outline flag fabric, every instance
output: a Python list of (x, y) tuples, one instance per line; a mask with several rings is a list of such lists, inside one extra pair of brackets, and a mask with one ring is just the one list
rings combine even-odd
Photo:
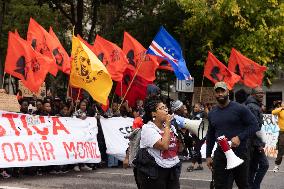
[(161, 57), (157, 56), (156, 57), (159, 64), (158, 70), (159, 69), (160, 70), (164, 70), (173, 71), (173, 68), (169, 62), (169, 61)]
[(173, 69), (176, 76), (179, 80), (187, 80), (192, 79), (190, 74), (187, 68), (186, 63), (183, 57), (182, 50), (179, 44), (166, 30), (163, 26), (161, 26), (159, 31), (152, 42), (147, 51), (147, 54), (155, 55), (161, 57), (165, 58), (167, 60), (171, 63)]
[(71, 60), (68, 54), (65, 50), (64, 48), (57, 37), (52, 28), (51, 26), (48, 33), (56, 40), (58, 48), (54, 49), (52, 52), (52, 53), (55, 58), (58, 69), (67, 74), (70, 74), (71, 68), (71, 63), (70, 65)]
[(41, 25), (37, 23), (34, 19), (30, 18), (30, 20), (27, 35), (27, 40), (31, 45), (34, 49), (35, 51), (39, 52), (44, 55), (49, 57), (49, 58), (53, 59), (53, 62), (49, 63), (51, 64), (49, 72), (53, 75), (56, 76), (58, 71), (56, 60), (52, 52), (56, 49), (60, 48), (57, 42)]
[(70, 84), (72, 86), (79, 86), (88, 92), (92, 97), (96, 101), (105, 105), (107, 104), (107, 99), (112, 87), (112, 82), (111, 77), (104, 65), (100, 61), (92, 51), (82, 42), (77, 37), (73, 36), (72, 41), (72, 61), (71, 65)]
[(227, 85), (229, 90), (233, 89), (234, 85), (240, 80), (240, 76), (228, 70), (228, 68), (221, 62), (210, 52), (208, 52), (207, 62), (206, 63), (204, 69), (204, 76), (208, 78), (210, 80), (215, 84), (217, 82), (224, 81)]
[(233, 48), (230, 55), (229, 62), (228, 66), (229, 70), (241, 76), (241, 82), (245, 85), (249, 87), (254, 88), (262, 85), (262, 81), (264, 76), (264, 72), (268, 69), (264, 66), (260, 65), (248, 58), (243, 55), (235, 49)]
[(91, 50), (94, 52), (93, 50), (93, 46), (90, 44), (85, 40), (78, 34), (77, 33), (77, 38), (82, 42)]
[(14, 34), (19, 37), (20, 37), (20, 36), (17, 29), (16, 28)]
[(8, 73), (21, 80), (25, 87), (27, 87), (31, 92), (37, 93), (45, 79), (47, 73), (48, 73), (50, 62), (53, 60), (33, 50), (33, 49), (28, 42), (21, 38), (16, 34), (9, 32), (7, 54), (5, 64), (5, 72)]
[(128, 69), (132, 70), (138, 73), (137, 74), (137, 75), (151, 82), (155, 80), (156, 78), (155, 74), (157, 69), (159, 65), (157, 61), (147, 54), (146, 53), (146, 49), (135, 39), (128, 33), (124, 31), (123, 51), (125, 54), (128, 60)]
[[(130, 84), (135, 74), (135, 72), (134, 71), (127, 68), (124, 73), (124, 74), (123, 78), (121, 82), (117, 82), (115, 93), (119, 96), (123, 97), (125, 95), (126, 93), (126, 98), (125, 96), (125, 100), (128, 100), (128, 103), (130, 107), (134, 107), (138, 99), (143, 100), (146, 98), (147, 92), (147, 85), (153, 83), (149, 81), (148, 81), (141, 77), (136, 75), (131, 85)], [(129, 86), (130, 87), (127, 95), (126, 92)]]
[(104, 64), (111, 76), (114, 81), (121, 81), (123, 77), (123, 73), (128, 65), (128, 61), (125, 55), (121, 49), (115, 44), (97, 35), (93, 46), (93, 51), (97, 56), (103, 64)]

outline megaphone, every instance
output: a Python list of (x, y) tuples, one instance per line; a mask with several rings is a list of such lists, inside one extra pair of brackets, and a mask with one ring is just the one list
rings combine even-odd
[(264, 130), (260, 130), (256, 132), (256, 136), (262, 141), (260, 142), (266, 143), (266, 137), (264, 132), (262, 131)]
[(198, 136), (199, 130), (199, 128), (202, 122), (202, 119), (198, 120), (192, 120), (176, 115), (174, 115), (174, 117), (176, 121), (177, 125), (178, 123), (179, 128), (184, 128), (189, 130), (189, 131), (197, 136)]
[(225, 136), (221, 136), (217, 138), (218, 142), (218, 143), (220, 146), (222, 150), (225, 154), (227, 161), (227, 165), (226, 169), (232, 169), (239, 166), (240, 165), (245, 161), (236, 156), (232, 149), (231, 148), (226, 137)]

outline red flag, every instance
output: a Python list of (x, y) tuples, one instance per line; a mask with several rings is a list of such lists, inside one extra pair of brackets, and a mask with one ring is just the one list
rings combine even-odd
[(22, 80), (23, 84), (29, 89), (33, 92), (37, 92), (44, 81), (49, 68), (49, 63), (53, 60), (33, 50), (33, 49), (28, 42), (19, 37), (15, 34), (9, 31), (7, 54), (5, 64), (5, 72), (6, 72)]
[(264, 76), (264, 72), (268, 69), (264, 66), (262, 66), (253, 61), (246, 57), (236, 50), (237, 49), (232, 48), (231, 54), (229, 59), (229, 63), (228, 66), (229, 70), (241, 76), (241, 82), (245, 85), (249, 87), (254, 88), (262, 85), (262, 81)]
[(56, 41), (59, 48), (54, 49), (52, 53), (56, 60), (56, 62), (58, 69), (67, 74), (70, 74), (71, 68), (70, 62), (71, 60), (68, 54), (65, 50), (63, 46), (61, 44), (59, 40), (56, 35), (52, 29), (50, 26), (49, 33)]
[(228, 70), (228, 68), (221, 62), (210, 52), (208, 52), (208, 56), (207, 61), (204, 68), (204, 76), (205, 76), (215, 84), (216, 82), (223, 81), (227, 84), (229, 90), (230, 90), (234, 87), (235, 83), (236, 83), (240, 80), (240, 76)]
[(90, 49), (95, 53), (93, 50), (93, 46), (91, 45), (86, 41), (78, 34), (77, 35), (77, 36), (81, 42), (82, 42)]
[(107, 99), (107, 104), (105, 105), (102, 104), (101, 107), (104, 112), (108, 112), (107, 111), (109, 108), (109, 99)]
[(151, 81), (155, 80), (155, 72), (157, 68), (159, 65), (157, 61), (147, 54), (144, 53), (146, 53), (146, 49), (135, 39), (126, 32), (124, 32), (123, 51), (126, 55), (128, 59), (129, 63), (128, 67), (130, 70), (137, 71), (138, 68), (138, 70), (137, 74), (146, 80)]
[(125, 55), (121, 49), (116, 44), (112, 43), (105, 39), (97, 35), (94, 43), (93, 50), (93, 51), (101, 61), (106, 67), (111, 76), (114, 81), (121, 81), (123, 77), (123, 73), (128, 65), (128, 61)]
[(39, 52), (44, 55), (54, 60), (50, 64), (49, 71), (52, 75), (56, 76), (58, 71), (57, 65), (56, 64), (56, 60), (52, 53), (53, 51), (54, 50), (59, 48), (58, 44), (54, 38), (40, 25), (33, 19), (31, 17), (30, 19), (27, 36), (27, 40), (37, 52)]
[(21, 36), (19, 34), (16, 28), (14, 34), (19, 37)]
[(173, 71), (173, 69), (170, 63), (166, 60), (161, 57), (157, 56), (154, 57), (156, 57), (159, 64), (159, 65), (158, 69), (163, 70)]
[[(147, 85), (151, 83), (152, 83), (139, 76), (136, 75), (136, 76), (125, 98), (127, 100), (130, 107), (134, 107), (136, 102), (136, 100), (140, 99), (143, 100), (146, 98)], [(124, 75), (122, 81), (117, 83), (116, 89), (115, 92), (117, 95), (123, 97), (125, 94), (134, 76), (134, 71), (127, 68), (124, 73)], [(121, 91), (122, 89), (122, 93), (121, 95)]]

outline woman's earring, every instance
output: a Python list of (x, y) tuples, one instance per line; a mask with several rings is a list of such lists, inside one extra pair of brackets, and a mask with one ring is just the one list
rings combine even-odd
[(154, 115), (152, 119), (153, 119), (154, 122), (155, 120), (155, 116)]

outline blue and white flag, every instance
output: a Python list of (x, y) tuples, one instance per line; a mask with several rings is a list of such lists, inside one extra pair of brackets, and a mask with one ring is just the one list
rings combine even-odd
[(184, 59), (182, 54), (182, 50), (178, 42), (167, 32), (163, 26), (161, 26), (159, 31), (156, 35), (154, 39), (148, 49), (146, 53), (147, 54), (155, 55), (163, 58), (169, 61), (173, 69), (176, 76), (179, 80), (190, 80), (191, 76), (186, 66), (186, 63)]

